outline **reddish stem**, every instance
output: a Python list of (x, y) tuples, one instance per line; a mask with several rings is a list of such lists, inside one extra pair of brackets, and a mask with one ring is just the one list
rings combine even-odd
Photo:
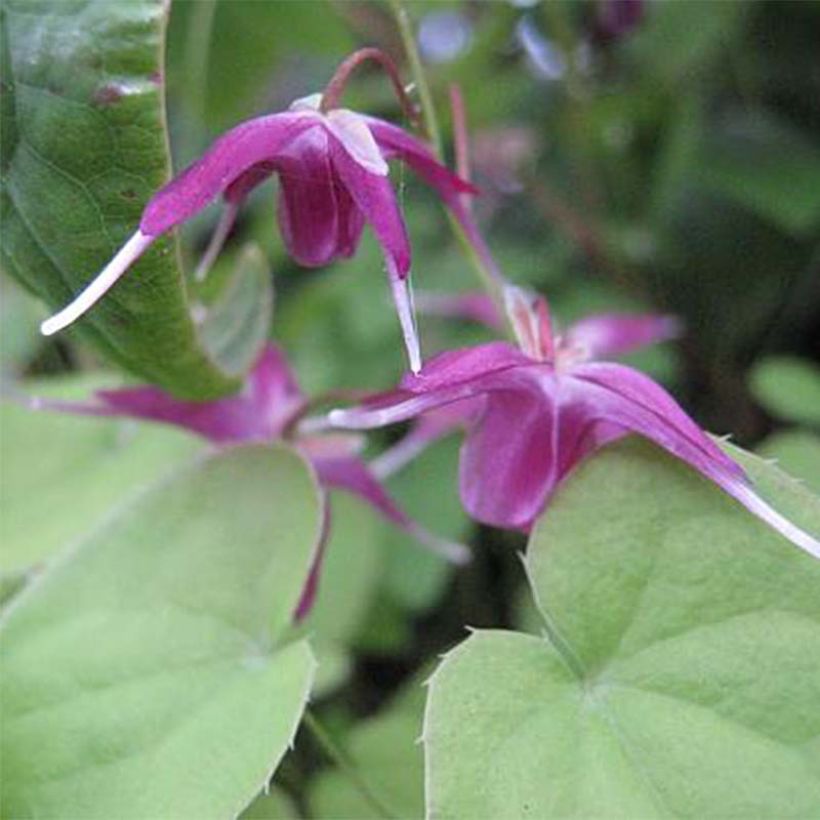
[(324, 90), (320, 104), (320, 111), (325, 113), (337, 107), (351, 74), (360, 64), (369, 60), (375, 61), (384, 69), (391, 81), (401, 107), (414, 127), (419, 127), (419, 113), (405, 91), (396, 64), (387, 54), (375, 47), (367, 47), (355, 51), (341, 63)]

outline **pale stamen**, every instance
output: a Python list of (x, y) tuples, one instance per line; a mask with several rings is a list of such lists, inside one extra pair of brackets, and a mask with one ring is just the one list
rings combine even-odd
[(239, 203), (228, 202), (211, 237), (209, 244), (196, 269), (194, 275), (195, 281), (200, 282), (204, 281), (225, 243), (229, 234), (235, 223), (239, 209)]

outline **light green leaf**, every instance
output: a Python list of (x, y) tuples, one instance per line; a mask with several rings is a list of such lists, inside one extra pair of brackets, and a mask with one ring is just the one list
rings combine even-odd
[[(2, 208), (4, 269), (53, 307), (62, 306), (96, 274), (137, 227), (145, 201), (170, 177), (169, 159), (165, 128), (162, 51), (167, 4), (157, 0), (112, 3), (105, 0), (7, 0), (2, 8), (3, 81)], [(223, 372), (208, 356), (190, 316), (174, 240), (160, 240), (79, 325), (81, 331), (112, 359), (137, 374), (185, 398), (208, 398), (238, 387), (237, 374)]]
[(330, 499), (331, 509), (330, 534), (323, 563), (316, 601), (307, 621), (307, 628), (318, 657), (319, 665), (314, 693), (319, 697), (342, 683), (349, 673), (351, 645), (367, 613), (375, 593), (383, 559), (380, 541), (381, 527), (375, 512), (361, 501), (343, 492), (333, 492)]
[[(423, 755), (419, 740), (421, 732), (424, 691), (418, 682), (409, 684), (391, 705), (376, 716), (357, 725), (347, 737), (346, 749), (353, 764), (384, 806), (389, 807), (396, 818), (420, 818), (424, 816), (423, 795)], [(341, 818), (376, 818), (382, 816), (345, 772), (333, 768), (321, 772), (315, 780), (308, 799), (313, 815), (318, 820), (337, 820)]]
[(0, 370), (3, 375), (20, 373), (34, 354), (42, 340), (38, 328), (40, 322), (45, 316), (39, 305), (10, 278), (0, 273)]
[[(0, 492), (4, 507), (0, 520), (0, 573), (17, 572), (50, 558), (63, 547), (74, 543), (93, 529), (106, 514), (130, 496), (139, 492), (203, 448), (201, 441), (184, 433), (167, 427), (91, 417), (82, 417), (50, 412), (35, 412), (14, 404), (2, 404), (0, 408)], [(25, 392), (35, 396), (89, 398), (93, 380), (68, 378), (24, 385)]]
[(768, 357), (758, 364), (750, 376), (750, 385), (758, 401), (772, 413), (782, 418), (807, 424), (820, 425), (820, 367), (810, 361), (788, 356)]
[(782, 470), (792, 476), (803, 481), (814, 492), (820, 495), (820, 436), (798, 430), (789, 430), (769, 436), (758, 449), (759, 454), (765, 457), (775, 459)]
[[(432, 679), (425, 721), (428, 817), (810, 817), (820, 804), (820, 776), (816, 764), (820, 746), (820, 564), (784, 540), (691, 470), (643, 442), (632, 440), (613, 446), (585, 464), (563, 486), (532, 534), (526, 562), (543, 621), (543, 636), (497, 631), (477, 631), (445, 659)], [(737, 453), (771, 499), (804, 526), (820, 531), (820, 503), (799, 485), (757, 459)]]
[(213, 359), (230, 372), (245, 372), (251, 368), (268, 337), (273, 313), (273, 280), (267, 261), (258, 245), (248, 244), (237, 256), (232, 274), (215, 303), (207, 308), (202, 326), (202, 338)]
[(256, 445), (234, 448), (182, 470), (170, 480), (158, 484), (109, 521), (14, 602), (2, 623), (4, 810), (8, 817), (157, 818), (223, 818), (237, 815), (263, 787), (292, 740), (308, 693), (315, 663), (306, 642), (288, 640), (292, 617), (311, 564), (322, 517), (318, 489), (301, 459), (289, 450)]
[(291, 799), (280, 789), (273, 787), (266, 793), (260, 794), (253, 802), (240, 816), (240, 820), (295, 820), (300, 816)]
[[(459, 499), (457, 480), (460, 437), (454, 435), (437, 443), (388, 481), (390, 491), (408, 513), (430, 530), (443, 537), (458, 541), (463, 538), (468, 520)], [(386, 586), (391, 595), (403, 606), (415, 611), (428, 610), (439, 599), (452, 572), (452, 566), (445, 559), (426, 550), (413, 538), (392, 527), (385, 526), (383, 538), (386, 550)]]

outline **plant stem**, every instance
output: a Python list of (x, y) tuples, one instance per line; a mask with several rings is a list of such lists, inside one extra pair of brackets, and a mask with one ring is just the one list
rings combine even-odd
[(401, 0), (389, 0), (392, 11), (395, 17), (404, 48), (419, 95), (427, 136), (431, 142), (437, 158), (442, 159), (443, 150), (442, 141), (434, 104), (421, 61), (416, 42), (415, 32), (404, 4)]
[[(504, 279), (475, 223), (470, 209), (461, 206), (462, 214), (458, 217), (448, 208), (449, 221), (455, 235), (477, 274), (482, 286), (494, 301), (501, 317), (506, 315), (503, 293)], [(432, 143), (435, 156), (443, 162), (443, 146), (435, 108), (416, 44), (415, 34), (403, 0), (389, 0), (401, 37), (414, 81), (419, 93), (423, 117), (428, 136)], [(462, 104), (455, 115), (465, 117)], [(459, 156), (460, 163), (467, 163), (467, 156)], [(466, 133), (466, 123), (462, 122), (459, 127)], [(462, 147), (466, 148), (466, 138)]]
[(397, 817), (382, 801), (373, 791), (365, 780), (343, 751), (336, 743), (332, 737), (317, 720), (310, 710), (305, 710), (303, 717), (304, 724), (312, 734), (317, 743), (325, 753), (350, 780), (370, 806), (382, 817), (390, 819)]

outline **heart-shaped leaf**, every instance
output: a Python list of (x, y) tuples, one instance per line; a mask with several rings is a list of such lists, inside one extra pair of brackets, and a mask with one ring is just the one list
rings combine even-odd
[(0, 627), (4, 676), (2, 684), (4, 812), (8, 817), (157, 818), (223, 818), (237, 815), (262, 789), (293, 737), (310, 688), (315, 663), (304, 640), (288, 640), (292, 618), (312, 561), (322, 518), (320, 495), (302, 459), (287, 449), (257, 445), (233, 448), (185, 468), (116, 515), (15, 600)]
[[(810, 817), (820, 805), (820, 774), (817, 764), (820, 710), (820, 563), (788, 543), (692, 471), (644, 443), (633, 440), (617, 444), (582, 466), (560, 491), (532, 535), (526, 562), (543, 621), (543, 636), (501, 631), (477, 631), (444, 660), (431, 683), (425, 724), (429, 817)], [(820, 505), (815, 497), (771, 466), (739, 455), (765, 491), (785, 512), (813, 531), (820, 531)]]
[[(2, 258), (4, 268), (53, 307), (62, 306), (101, 269), (137, 227), (145, 201), (169, 178), (170, 168), (164, 115), (163, 54), (165, 17), (168, 5), (160, 0), (131, 0), (123, 4), (102, 0), (47, 0), (33, 4), (24, 0), (8, 0), (2, 8), (3, 87), (2, 196), (0, 204), (4, 235)], [(208, 354), (189, 312), (174, 239), (159, 241), (78, 326), (81, 331), (111, 358), (142, 377), (184, 398), (210, 398), (238, 387), (237, 373), (224, 371)]]
[[(75, 543), (92, 530), (106, 514), (130, 496), (145, 489), (166, 473), (202, 449), (202, 442), (180, 431), (165, 427), (118, 420), (75, 416), (52, 412), (36, 412), (15, 404), (0, 405), (0, 495), (3, 499), (4, 511), (0, 518), (0, 574), (25, 571), (54, 555), (63, 547)], [(88, 399), (94, 387), (100, 387), (99, 379), (69, 378), (27, 384), (24, 388), (30, 396)]]
[(757, 365), (750, 375), (750, 385), (757, 399), (772, 413), (785, 419), (820, 427), (820, 367), (808, 360), (786, 356), (774, 356), (765, 359)]

